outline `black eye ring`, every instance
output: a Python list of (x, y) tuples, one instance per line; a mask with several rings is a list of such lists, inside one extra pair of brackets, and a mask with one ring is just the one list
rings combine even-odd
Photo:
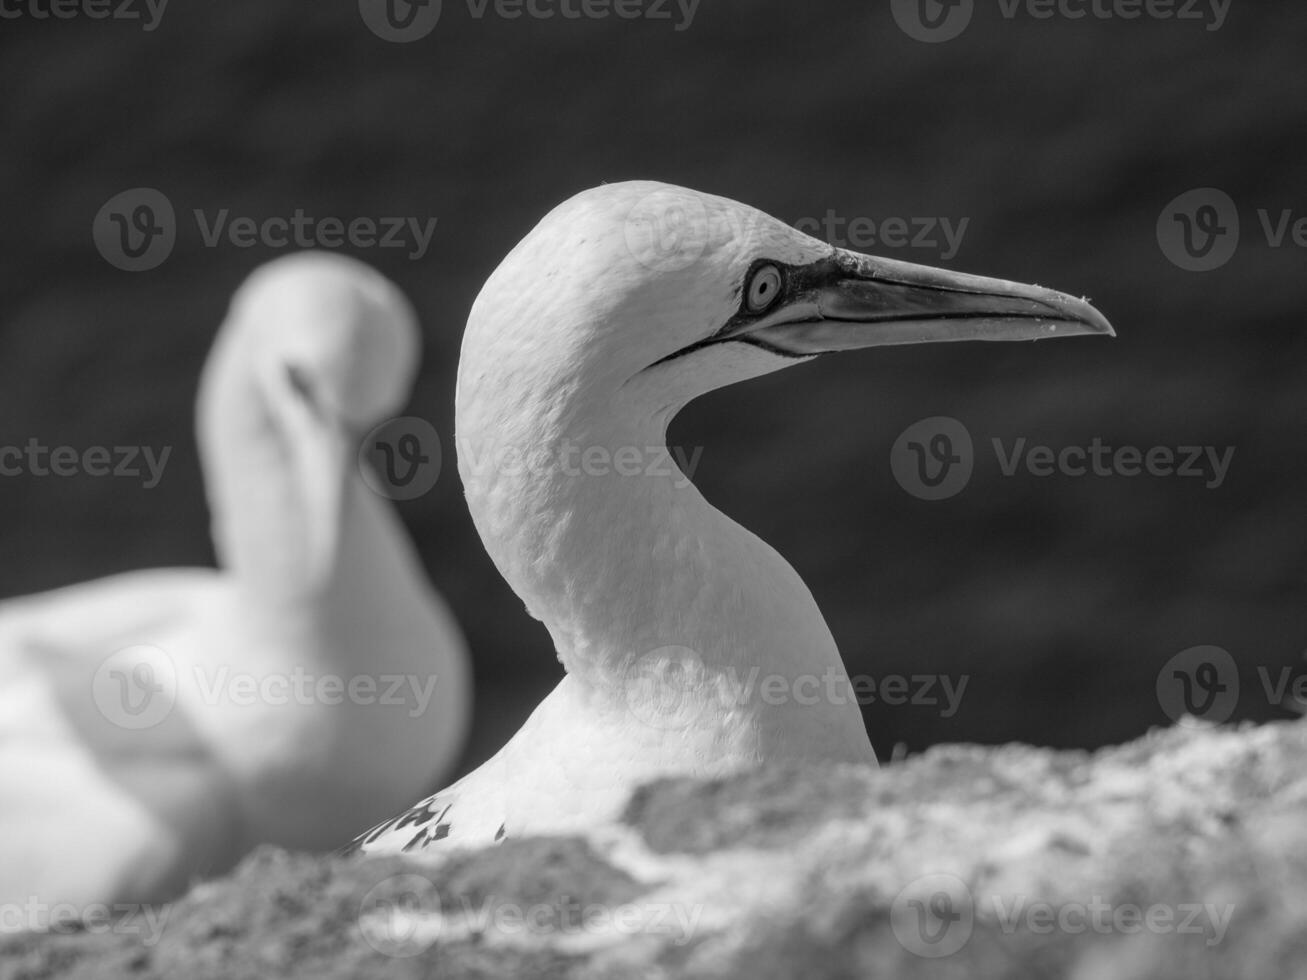
[(767, 264), (757, 267), (747, 285), (745, 295), (745, 306), (750, 313), (759, 314), (773, 306), (783, 291), (783, 277), (780, 270), (774, 264)]

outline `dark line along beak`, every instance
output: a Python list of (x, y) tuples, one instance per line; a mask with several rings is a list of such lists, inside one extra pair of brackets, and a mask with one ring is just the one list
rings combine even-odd
[(792, 270), (787, 299), (773, 311), (758, 317), (736, 317), (713, 341), (740, 340), (787, 356), (804, 357), (829, 352), (899, 344), (971, 340), (1012, 341), (1083, 335), (1116, 335), (1108, 320), (1086, 301), (1049, 289), (838, 250), (832, 258)]

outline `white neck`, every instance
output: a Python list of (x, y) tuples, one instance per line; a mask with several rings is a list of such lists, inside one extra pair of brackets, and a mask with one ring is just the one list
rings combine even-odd
[[(431, 608), (435, 603), (420, 564), (394, 511), (364, 484), (353, 460), (342, 453), (337, 460), (305, 455), (305, 447), (281, 429), (249, 364), (248, 338), (230, 328), (219, 337), (204, 371), (199, 400), (197, 425), (217, 558), (245, 595), (248, 609), (264, 609), (274, 624), (287, 607), (309, 603), (321, 609), (320, 622), (345, 611), (376, 629), (387, 615), (399, 630), (417, 614), (407, 610)], [(313, 495), (332, 504), (325, 508), (313, 502)], [(355, 654), (362, 659), (369, 655), (371, 645)], [(358, 603), (359, 596), (371, 597), (365, 605)]]
[[(847, 695), (847, 680), (835, 643), (812, 597), (795, 571), (767, 544), (714, 509), (671, 462), (665, 450), (666, 416), (640, 412), (611, 398), (586, 403), (585, 395), (533, 397), (530, 386), (512, 386), (472, 372), (459, 378), (458, 459), (472, 516), (495, 563), (535, 617), (547, 627), (572, 683), (583, 685), (588, 695), (616, 701), (629, 694), (629, 670), (644, 657), (664, 647), (687, 647), (699, 657), (707, 674), (734, 690), (751, 687), (731, 709), (704, 712), (702, 725), (732, 725), (758, 760), (813, 755), (832, 760), (866, 762), (872, 755), (859, 710), (853, 699), (822, 699), (828, 676)], [(781, 678), (787, 691), (802, 677), (817, 677), (818, 704), (765, 700), (758, 687), (766, 677)], [(504, 399), (486, 397), (493, 391), (513, 391), (512, 417), (502, 413)], [(618, 460), (638, 459), (640, 475), (617, 473)], [(609, 460), (607, 476), (585, 465), (587, 451), (593, 460)]]
[(220, 565), (268, 599), (302, 597), (307, 582), (320, 577), (310, 565), (312, 528), (309, 524), (305, 489), (293, 463), (300, 448), (278, 426), (277, 419), (250, 366), (250, 340), (236, 325), (228, 324), (217, 339), (203, 371), (197, 409), (197, 431), (211, 516), (212, 534)]

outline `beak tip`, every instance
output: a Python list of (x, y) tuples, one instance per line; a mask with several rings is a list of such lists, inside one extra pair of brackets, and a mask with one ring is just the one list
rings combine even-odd
[(1116, 338), (1117, 334), (1111, 323), (1104, 317), (1100, 315), (1092, 324), (1096, 332), (1110, 338)]
[(1087, 297), (1082, 297), (1074, 304), (1076, 308), (1074, 312), (1076, 317), (1086, 328), (1087, 333), (1115, 338), (1117, 333), (1107, 318), (1090, 303)]

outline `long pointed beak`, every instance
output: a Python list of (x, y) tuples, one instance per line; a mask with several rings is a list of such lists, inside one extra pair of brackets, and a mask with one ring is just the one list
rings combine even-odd
[(969, 340), (1012, 341), (1083, 335), (1116, 335), (1108, 320), (1087, 301), (1046, 288), (949, 271), (837, 249), (833, 257), (796, 272), (794, 299), (769, 315), (741, 323), (720, 338), (747, 340), (795, 357), (885, 345)]

